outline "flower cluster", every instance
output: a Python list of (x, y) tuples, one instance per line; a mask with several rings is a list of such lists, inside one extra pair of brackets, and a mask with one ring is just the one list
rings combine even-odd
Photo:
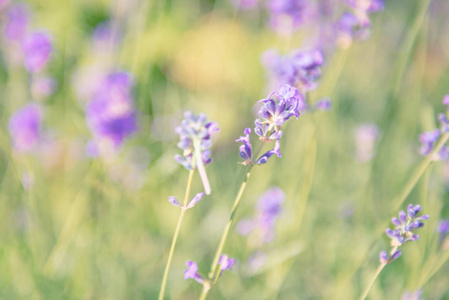
[[(321, 66), (325, 63), (321, 51), (317, 50), (302, 51), (297, 49), (292, 52), (291, 54), (283, 56), (276, 50), (267, 50), (262, 57), (262, 61), (267, 71), (271, 87), (278, 87), (283, 84), (288, 84), (297, 88), (303, 93), (316, 89), (318, 85), (317, 82), (321, 75)], [(306, 105), (306, 104), (303, 98), (300, 107)]]
[(281, 213), (282, 205), (285, 199), (285, 195), (281, 188), (276, 187), (272, 187), (265, 192), (260, 198), (257, 205), (255, 216), (250, 219), (245, 219), (239, 222), (237, 229), (238, 233), (242, 235), (247, 235), (254, 232), (257, 239), (257, 244), (270, 242), (274, 237), (274, 228), (276, 221)]
[(33, 150), (35, 146), (38, 142), (40, 138), (42, 118), (42, 111), (41, 107), (36, 104), (28, 104), (22, 108), (14, 113), (11, 117), (9, 121), (9, 132), (12, 138), (14, 147), (17, 150), (21, 152), (29, 152)]
[(131, 93), (132, 83), (131, 76), (125, 72), (114, 72), (109, 74), (98, 83), (96, 89), (86, 107), (86, 117), (88, 125), (92, 132), (98, 145), (106, 143), (117, 148), (122, 144), (125, 138), (129, 136), (137, 130), (137, 121)]
[(182, 120), (181, 125), (175, 128), (176, 133), (180, 136), (180, 141), (177, 146), (184, 151), (182, 156), (177, 154), (174, 159), (188, 170), (191, 170), (197, 168), (201, 177), (205, 190), (206, 194), (210, 194), (210, 186), (204, 166), (211, 162), (210, 153), (210, 149), (212, 145), (211, 137), (212, 133), (219, 131), (219, 129), (216, 122), (208, 122), (206, 114), (200, 114), (196, 117), (192, 112), (188, 111), (184, 113), (184, 120)]
[(299, 28), (312, 18), (314, 13), (314, 9), (309, 0), (268, 0), (267, 5), (268, 10), (270, 15), (269, 23), (272, 28), (279, 32), (289, 34)]
[[(441, 134), (441, 133), (445, 133), (449, 132), (449, 119), (448, 121), (449, 107), (446, 114), (439, 114), (438, 117), (441, 125), (441, 129), (435, 129), (431, 131), (427, 131), (420, 135), (420, 143), (421, 141), (420, 154), (423, 155), (427, 155), (431, 153), (435, 146)], [(440, 150), (434, 155), (433, 160), (445, 160), (449, 159), (449, 147), (443, 145)], [(449, 95), (446, 95), (443, 100), (443, 105), (449, 105)]]
[(380, 257), (380, 261), (383, 263), (389, 263), (395, 260), (401, 255), (401, 251), (396, 248), (400, 246), (407, 242), (415, 241), (419, 239), (419, 235), (414, 233), (413, 230), (423, 227), (424, 225), (423, 221), (429, 219), (429, 215), (418, 216), (422, 209), (421, 205), (414, 205), (410, 204), (407, 209), (407, 214), (404, 210), (399, 212), (399, 218), (393, 218), (391, 222), (395, 225), (395, 229), (387, 228), (385, 232), (391, 240), (390, 244), (394, 251), (389, 258), (387, 252), (381, 252)]
[[(206, 281), (205, 277), (198, 273), (198, 265), (193, 261), (187, 261), (186, 264), (187, 268), (184, 272), (184, 279), (193, 279), (199, 283), (202, 284)], [(220, 257), (218, 264), (220, 265), (220, 271), (221, 269), (220, 276), (223, 271), (229, 270), (233, 270), (232, 269), (235, 264), (235, 259), (231, 258), (229, 258), (227, 254), (222, 254)]]
[(369, 38), (371, 25), (369, 17), (369, 14), (380, 11), (384, 9), (384, 4), (382, 0), (345, 0), (345, 2), (350, 9), (350, 12), (344, 12), (335, 25), (336, 35), (336, 40), (338, 45), (343, 48), (347, 48), (352, 44), (353, 40), (365, 40)]
[(254, 131), (258, 135), (260, 140), (267, 143), (275, 140), (275, 145), (273, 149), (268, 151), (259, 157), (257, 157), (258, 153), (253, 153), (253, 148), (250, 139), (251, 128), (244, 129), (244, 135), (235, 141), (244, 143), (239, 147), (240, 155), (244, 160), (241, 164), (246, 165), (256, 164), (261, 165), (267, 163), (269, 158), (274, 155), (281, 157), (279, 140), (283, 134), (281, 127), (289, 118), (294, 117), (298, 118), (300, 114), (299, 108), (300, 102), (304, 100), (304, 96), (295, 88), (287, 84), (282, 86), (276, 91), (273, 92), (265, 99), (260, 100), (263, 104), (258, 113), (260, 119), (256, 119)]

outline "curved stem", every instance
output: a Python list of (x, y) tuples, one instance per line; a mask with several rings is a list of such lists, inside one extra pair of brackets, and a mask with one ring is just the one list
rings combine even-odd
[[(371, 280), (369, 285), (367, 287), (362, 295), (359, 299), (359, 300), (363, 300), (366, 299), (367, 295), (368, 295), (371, 288), (374, 284), (379, 275), (383, 269), (387, 264), (385, 263), (380, 263), (380, 264)], [(395, 253), (398, 247), (396, 246), (391, 249), (390, 254), (391, 255)]]
[[(237, 195), (235, 199), (229, 220), (224, 230), (218, 247), (214, 257), (209, 274), (209, 279), (215, 279), (215, 273), (217, 270), (219, 259), (221, 255), (228, 235), (231, 227), (235, 219), (236, 213), (241, 199), (251, 173), (252, 167), (251, 165), (248, 169), (244, 179)], [(210, 285), (204, 285), (199, 299), (202, 300), (206, 299), (208, 293), (210, 289)]]
[(192, 182), (195, 169), (190, 170), (186, 190), (183, 205), (183, 207), (179, 216), (176, 228), (174, 234), (169, 254), (164, 272), (163, 278), (162, 280), (161, 287), (158, 299), (163, 300), (164, 298), (166, 287), (168, 275), (172, 261), (174, 251), (181, 226), (186, 209), (187, 204), (189, 197)]

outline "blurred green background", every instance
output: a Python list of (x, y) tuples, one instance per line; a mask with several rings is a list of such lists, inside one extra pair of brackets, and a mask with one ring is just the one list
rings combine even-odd
[[(33, 26), (46, 29), (53, 34), (54, 50), (47, 72), (58, 80), (58, 91), (42, 103), (45, 108), (44, 125), (55, 138), (39, 153), (25, 155), (13, 151), (8, 133), (8, 121), (13, 111), (29, 101), (29, 80), (24, 70), (0, 67), (0, 142), (0, 299), (156, 299), (179, 211), (166, 201), (171, 194), (182, 200), (188, 174), (172, 157), (179, 152), (174, 127), (182, 120), (182, 111), (204, 112), (221, 127), (212, 150), (213, 162), (207, 169), (213, 192), (186, 214), (168, 280), (167, 299), (196, 299), (202, 287), (198, 283), (182, 278), (186, 260), (196, 260), (202, 273), (206, 274), (246, 168), (238, 164), (238, 144), (234, 142), (244, 127), (254, 126), (253, 104), (267, 94), (265, 73), (259, 57), (269, 47), (286, 53), (301, 46), (308, 33), (300, 32), (290, 39), (266, 28), (266, 12), (262, 9), (247, 12), (237, 11), (229, 1), (197, 0), (133, 1), (44, 0), (27, 2), (32, 10)], [(264, 167), (255, 167), (236, 219), (252, 216), (257, 199), (270, 185), (282, 188), (287, 196), (276, 229), (276, 238), (258, 250), (232, 229), (224, 252), (238, 260), (235, 271), (225, 273), (210, 293), (209, 299), (357, 299), (378, 265), (378, 252), (388, 249), (388, 239), (382, 232), (396, 213), (393, 203), (420, 162), (418, 134), (437, 127), (436, 115), (444, 109), (441, 101), (449, 86), (449, 3), (444, 0), (434, 0), (421, 18), (422, 0), (386, 1), (386, 10), (372, 16), (372, 38), (345, 50), (338, 50), (327, 56), (319, 88), (309, 95), (311, 103), (329, 95), (334, 108), (329, 112), (308, 113), (288, 122), (281, 145), (282, 159), (274, 158)], [(449, 299), (449, 270), (446, 264), (429, 280), (437, 258), (445, 255), (439, 247), (439, 234), (434, 231), (440, 218), (449, 218), (447, 185), (449, 164), (441, 162), (431, 165), (403, 204), (420, 203), (431, 218), (420, 232), (421, 240), (404, 247), (402, 257), (385, 269), (372, 289), (368, 299), (399, 299), (403, 291), (423, 288), (425, 299)], [(135, 79), (134, 97), (139, 113), (139, 130), (112, 161), (86, 159), (83, 154), (83, 145), (90, 135), (73, 83), (76, 71), (102, 59), (111, 59), (117, 68), (129, 71)], [(113, 17), (120, 18), (124, 33), (117, 51), (111, 57), (93, 56), (90, 47), (92, 32), (96, 25)], [(361, 162), (356, 159), (355, 129), (366, 122), (379, 125), (381, 138), (375, 144), (377, 156), (371, 161)], [(247, 260), (255, 250), (266, 252), (267, 262), (259, 270), (251, 270)], [(30, 188), (23, 188), (22, 174), (30, 174), (34, 180)], [(192, 193), (203, 191), (200, 180), (195, 176)]]

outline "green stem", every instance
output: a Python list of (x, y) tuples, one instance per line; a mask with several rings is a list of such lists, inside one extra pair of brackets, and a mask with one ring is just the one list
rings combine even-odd
[[(387, 264), (385, 263), (380, 263), (380, 264), (371, 280), (369, 284), (362, 295), (359, 299), (360, 300), (362, 300), (366, 299), (367, 295), (368, 295), (370, 290), (374, 284), (379, 275), (383, 269)], [(395, 253), (398, 247), (396, 246), (391, 249), (390, 254), (391, 255)]]
[[(241, 199), (251, 173), (252, 165), (250, 165), (237, 195), (235, 199), (229, 220), (224, 230), (218, 247), (213, 260), (209, 274), (209, 279), (215, 279), (215, 275), (217, 270), (219, 259), (221, 255), (228, 235), (231, 227), (235, 219), (236, 213)], [(208, 293), (210, 289), (210, 284), (205, 284), (200, 295), (199, 299), (202, 300), (206, 299)]]
[(185, 213), (190, 192), (192, 182), (195, 169), (190, 170), (186, 190), (183, 205), (183, 207), (179, 216), (176, 228), (174, 234), (169, 254), (164, 272), (163, 278), (162, 280), (161, 287), (158, 299), (163, 300), (164, 298), (166, 287), (168, 275), (172, 261), (174, 251), (181, 226)]

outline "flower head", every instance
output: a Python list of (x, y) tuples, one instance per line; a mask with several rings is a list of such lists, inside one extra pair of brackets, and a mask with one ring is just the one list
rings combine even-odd
[(7, 40), (14, 41), (21, 41), (26, 33), (27, 27), (29, 20), (29, 12), (27, 7), (23, 4), (16, 4), (11, 7), (7, 12), (6, 23), (4, 29), (4, 33)]
[(314, 13), (313, 8), (309, 0), (269, 0), (267, 3), (268, 10), (270, 15), (270, 19), (269, 22), (272, 28), (280, 32), (289, 34), (293, 31), (298, 29), (302, 25), (303, 25), (312, 18)]
[(29, 72), (34, 73), (38, 72), (43, 69), (49, 60), (52, 49), (51, 39), (49, 34), (42, 32), (34, 32), (25, 37), (22, 43), (22, 49), (24, 53), (25, 57), (25, 66)]
[(423, 300), (422, 295), (423, 293), (421, 289), (418, 290), (414, 292), (410, 292), (408, 291), (402, 295), (401, 300)]
[(137, 130), (137, 125), (136, 114), (131, 93), (132, 82), (129, 74), (125, 72), (115, 72), (108, 75), (99, 83), (94, 92), (92, 98), (86, 107), (86, 114), (87, 122), (92, 132), (97, 139), (106, 141), (110, 143), (115, 147), (121, 146), (125, 138), (129, 136)]
[[(271, 86), (273, 87), (277, 87), (283, 84), (288, 84), (297, 88), (302, 92), (307, 92), (313, 90), (318, 86), (317, 81), (321, 75), (321, 67), (324, 63), (323, 54), (318, 50), (303, 51), (298, 49), (292, 52), (291, 54), (283, 56), (274, 50), (269, 50), (265, 52), (262, 58), (263, 63), (267, 71)], [(305, 99), (300, 100), (304, 102), (303, 107), (305, 103)]]
[(220, 265), (221, 269), (222, 272), (226, 270), (232, 270), (232, 269), (235, 264), (235, 259), (227, 257), (229, 256), (225, 254), (222, 254), (219, 260), (218, 264)]
[(422, 221), (429, 219), (429, 215), (417, 216), (423, 208), (419, 205), (413, 205), (411, 204), (408, 206), (407, 213), (404, 211), (399, 211), (399, 218), (393, 218), (392, 222), (395, 226), (394, 230), (387, 228), (385, 232), (391, 238), (391, 247), (397, 247), (407, 242), (415, 241), (419, 239), (419, 235), (415, 234), (413, 231), (424, 226), (424, 224)]
[(440, 134), (440, 130), (438, 129), (434, 129), (436, 130), (430, 131), (424, 132), (424, 133), (420, 135), (420, 141), (422, 145), (421, 146), (420, 151), (421, 155), (428, 155), (433, 149), (436, 142), (437, 141)]
[(211, 162), (210, 153), (210, 149), (212, 145), (211, 137), (214, 132), (219, 131), (219, 129), (216, 122), (208, 122), (206, 114), (200, 114), (196, 116), (189, 111), (184, 113), (184, 120), (182, 120), (181, 125), (175, 128), (176, 133), (180, 136), (180, 142), (178, 143), (178, 147), (183, 150), (183, 156), (179, 155), (179, 154), (175, 156), (175, 160), (189, 170), (197, 168), (200, 174), (206, 194), (210, 194), (210, 186), (204, 166)]
[(195, 280), (199, 283), (201, 284), (204, 282), (204, 278), (199, 274), (197, 273), (198, 269), (198, 265), (193, 261), (188, 261), (186, 262), (187, 270), (184, 271), (184, 279), (189, 279), (191, 278)]
[(31, 151), (39, 140), (40, 136), (42, 117), (42, 110), (38, 105), (34, 104), (27, 104), (27, 105), (14, 113), (11, 117), (9, 121), (9, 132), (12, 138), (15, 149), (22, 152), (27, 152)]

